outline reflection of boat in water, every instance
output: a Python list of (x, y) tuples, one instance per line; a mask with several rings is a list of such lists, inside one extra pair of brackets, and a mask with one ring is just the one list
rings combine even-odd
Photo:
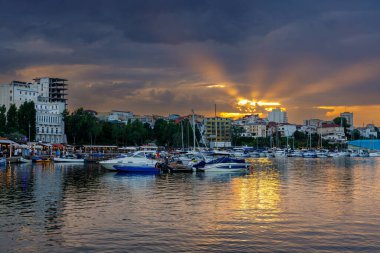
[(238, 178), (243, 177), (249, 174), (249, 172), (222, 172), (206, 173), (198, 172), (194, 174), (197, 179), (215, 182), (228, 182), (235, 178)]
[(6, 164), (6, 158), (0, 158), (0, 166), (5, 166)]

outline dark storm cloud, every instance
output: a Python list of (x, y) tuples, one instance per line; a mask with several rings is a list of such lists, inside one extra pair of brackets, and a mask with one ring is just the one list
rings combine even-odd
[[(378, 26), (380, 19), (380, 1), (344, 1), (340, 0), (318, 1), (307, 0), (261, 1), (250, 0), (235, 1), (219, 0), (209, 1), (193, 0), (97, 1), (0, 1), (0, 82), (21, 78), (29, 80), (36, 75), (59, 75), (71, 80), (70, 99), (74, 106), (102, 104), (103, 110), (131, 108), (147, 113), (152, 111), (163, 112), (168, 108), (176, 108), (179, 112), (190, 109), (192, 103), (197, 103), (199, 109), (209, 110), (208, 104), (221, 103), (221, 108), (229, 108), (235, 96), (259, 99), (280, 101), (290, 106), (310, 107), (322, 105), (356, 105), (379, 104), (375, 95), (379, 93), (380, 69), (374, 63), (380, 62), (380, 33)], [(226, 89), (209, 89), (208, 86), (224, 84)], [(86, 99), (80, 95), (84, 88), (89, 91)], [(366, 64), (370, 66), (370, 71), (364, 72)], [(363, 97), (355, 95), (359, 92), (363, 93)]]

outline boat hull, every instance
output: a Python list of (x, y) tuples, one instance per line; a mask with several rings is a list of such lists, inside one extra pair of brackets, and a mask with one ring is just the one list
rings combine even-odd
[(84, 163), (85, 160), (83, 159), (77, 159), (61, 158), (54, 158), (53, 161), (59, 163)]
[(149, 164), (126, 164), (124, 165), (114, 165), (115, 170), (119, 172), (142, 173), (155, 174), (161, 173), (159, 172), (162, 171), (158, 168)]
[(221, 164), (214, 164), (206, 165), (202, 168), (198, 168), (197, 171), (212, 172), (240, 172), (247, 171), (250, 165), (249, 163), (223, 163)]

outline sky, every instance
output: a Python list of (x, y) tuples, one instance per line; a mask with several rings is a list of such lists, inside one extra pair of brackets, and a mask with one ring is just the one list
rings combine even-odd
[(58, 1), (0, 0), (0, 83), (7, 83), (13, 80), (30, 81), (34, 78), (46, 76), (65, 78), (69, 80), (69, 105), (72, 110), (79, 107), (104, 112), (114, 110), (132, 111), (137, 114), (189, 114), (193, 108), (199, 114), (214, 115), (214, 104), (218, 113), (243, 113), (252, 112), (264, 114), (273, 107), (286, 108), (290, 122), (300, 123), (307, 118), (332, 119), (344, 111), (354, 112), (355, 124), (359, 126), (368, 123), (380, 124), (380, 28), (380, 1), (320, 0), (262, 0), (213, 0), (166, 0)]

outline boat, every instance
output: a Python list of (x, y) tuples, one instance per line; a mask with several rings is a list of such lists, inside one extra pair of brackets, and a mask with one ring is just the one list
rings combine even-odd
[(35, 163), (44, 163), (51, 162), (51, 159), (46, 157), (34, 156), (32, 156), (32, 162)]
[(251, 164), (245, 162), (245, 159), (236, 159), (228, 157), (222, 157), (217, 159), (209, 161), (208, 162), (202, 161), (197, 164), (192, 165), (197, 171), (212, 172), (238, 172), (247, 171)]
[(369, 152), (369, 157), (380, 157), (380, 152), (371, 152), (370, 154)]
[(114, 165), (114, 169), (119, 172), (139, 173), (154, 174), (159, 174), (161, 171), (161, 169), (154, 164), (138, 163), (126, 163), (122, 164)]
[(53, 160), (54, 162), (61, 163), (84, 163), (85, 161), (85, 159), (84, 158), (80, 158), (76, 156), (72, 155), (68, 155), (70, 156), (58, 157), (54, 157)]
[(328, 156), (328, 150), (321, 149), (316, 151), (317, 158), (327, 158)]
[(338, 152), (331, 152), (327, 155), (330, 157), (337, 158), (341, 157), (345, 157), (349, 156), (349, 153), (347, 152), (342, 151)]
[(308, 150), (304, 152), (303, 153), (303, 158), (317, 158), (317, 153), (313, 150)]
[(156, 151), (137, 151), (126, 155), (122, 155), (116, 158), (99, 162), (100, 165), (106, 169), (112, 171), (116, 171), (115, 165), (134, 164), (150, 164), (154, 166), (155, 166), (158, 161), (155, 159), (156, 153)]
[(283, 158), (287, 157), (287, 153), (286, 150), (278, 149), (279, 150), (275, 150), (274, 153), (274, 157), (277, 158)]
[(20, 157), (18, 161), (20, 163), (32, 163), (32, 160), (31, 159), (27, 159), (23, 157)]
[(181, 173), (179, 172), (186, 173), (192, 173), (193, 171), (193, 169), (191, 165), (185, 165), (179, 160), (175, 161), (168, 162), (166, 161), (162, 163), (159, 163), (155, 166), (161, 169), (161, 171), (171, 173)]

